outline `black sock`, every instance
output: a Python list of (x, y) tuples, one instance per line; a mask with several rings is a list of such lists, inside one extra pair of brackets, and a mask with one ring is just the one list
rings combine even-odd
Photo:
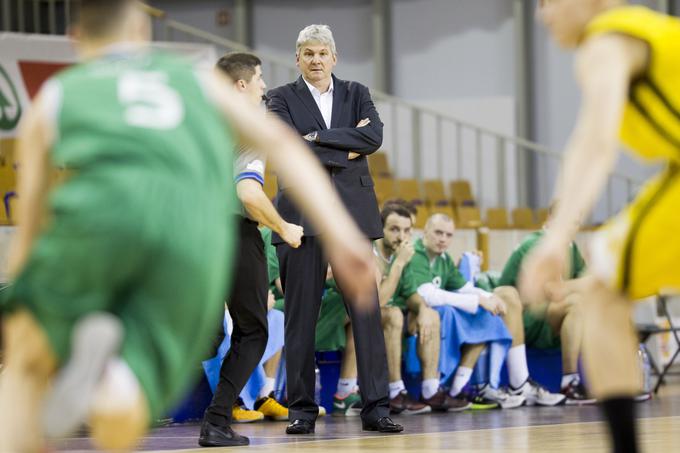
[(622, 397), (604, 400), (601, 404), (603, 411), (609, 426), (610, 434), (613, 444), (613, 451), (616, 453), (637, 453), (637, 442), (634, 412), (634, 400), (630, 397)]

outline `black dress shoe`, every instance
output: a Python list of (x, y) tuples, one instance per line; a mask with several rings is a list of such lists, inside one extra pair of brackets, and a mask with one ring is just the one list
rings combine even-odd
[(230, 426), (224, 427), (218, 426), (206, 421), (204, 421), (201, 428), (198, 444), (203, 447), (218, 447), (241, 446), (249, 445), (249, 439), (233, 431)]
[(394, 423), (389, 417), (381, 417), (377, 421), (369, 423), (367, 422), (362, 422), (363, 430), (368, 431), (377, 431), (383, 433), (398, 433), (403, 431), (404, 429), (402, 425)]
[(315, 422), (311, 420), (300, 419), (296, 419), (286, 427), (286, 434), (313, 434), (315, 430)]

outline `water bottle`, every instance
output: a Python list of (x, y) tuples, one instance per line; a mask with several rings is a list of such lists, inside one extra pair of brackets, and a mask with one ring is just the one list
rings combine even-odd
[(314, 398), (317, 405), (321, 405), (321, 378), (320, 369), (315, 364), (315, 393)]
[(649, 356), (645, 345), (641, 343), (638, 350), (638, 357), (640, 364), (642, 383), (642, 392), (645, 394), (649, 394), (651, 391), (651, 366)]

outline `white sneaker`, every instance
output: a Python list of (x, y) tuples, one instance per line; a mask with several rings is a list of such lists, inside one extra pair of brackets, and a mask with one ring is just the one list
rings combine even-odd
[(95, 390), (108, 361), (117, 354), (124, 335), (123, 325), (119, 319), (109, 313), (95, 312), (84, 317), (76, 323), (72, 335), (71, 356), (68, 363), (59, 371), (54, 380), (53, 385), (44, 402), (43, 414), (44, 432), (50, 438), (66, 437), (80, 427), (87, 417)]
[(522, 406), (526, 400), (525, 396), (521, 395), (512, 395), (505, 389), (494, 389), (488, 384), (484, 384), (484, 386), (480, 388), (479, 393), (482, 396), (488, 399), (496, 402), (504, 409), (510, 409)]
[(527, 406), (539, 405), (544, 406), (554, 406), (562, 404), (566, 401), (566, 395), (559, 393), (552, 393), (541, 385), (529, 378), (524, 384), (517, 389), (511, 389), (510, 392), (513, 395), (520, 395), (525, 397)]

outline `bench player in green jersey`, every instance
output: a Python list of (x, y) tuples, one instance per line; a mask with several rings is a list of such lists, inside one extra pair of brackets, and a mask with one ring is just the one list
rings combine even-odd
[[(234, 202), (231, 152), (236, 142), (265, 151), (275, 169), (287, 182), (296, 201), (320, 231), (334, 267), (350, 285), (344, 289), (360, 301), (370, 299), (373, 271), (369, 245), (351, 221), (319, 165), (296, 135), (276, 120), (265, 119), (231, 89), (222, 75), (198, 69), (182, 60), (147, 50), (151, 24), (135, 0), (82, 0), (75, 28), (77, 48), (83, 62), (47, 82), (24, 119), (19, 139), (19, 226), (9, 259), (13, 286), (2, 299), (5, 363), (0, 382), (0, 452), (31, 452), (44, 450), (44, 434), (62, 437), (87, 420), (96, 444), (105, 450), (129, 450), (153, 420), (176, 402), (191, 379), (193, 365), (208, 349), (216, 318), (222, 309), (233, 241), (230, 214)], [(47, 191), (48, 172), (55, 164), (70, 169), (70, 177), (60, 187)]]

